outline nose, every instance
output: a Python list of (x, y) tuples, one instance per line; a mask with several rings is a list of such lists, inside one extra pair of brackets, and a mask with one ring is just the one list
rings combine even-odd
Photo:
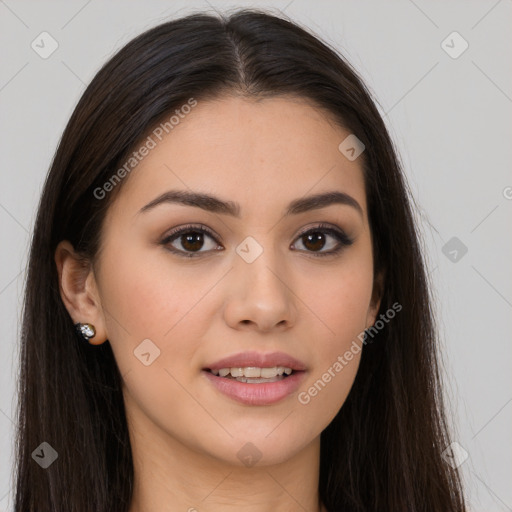
[(253, 261), (249, 263), (237, 255), (234, 260), (233, 267), (229, 275), (229, 283), (227, 283), (227, 292), (228, 298), (225, 304), (224, 315), (226, 322), (231, 328), (266, 332), (287, 330), (295, 324), (297, 316), (297, 298), (293, 291), (293, 278), (290, 271), (285, 268), (285, 263), (282, 257), (269, 250), (263, 250), (262, 254)]

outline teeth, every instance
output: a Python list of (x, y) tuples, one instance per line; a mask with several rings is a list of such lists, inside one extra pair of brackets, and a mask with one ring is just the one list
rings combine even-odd
[(256, 378), (271, 379), (275, 377), (281, 376), (284, 374), (289, 375), (292, 373), (292, 369), (287, 367), (279, 366), (277, 367), (266, 368), (252, 367), (238, 367), (224, 368), (217, 370), (211, 370), (212, 373), (221, 377), (227, 377), (230, 373), (233, 378), (245, 377), (248, 378)]
[(232, 377), (240, 377), (244, 376), (244, 369), (242, 368), (238, 368), (232, 367), (230, 370), (230, 372)]
[[(255, 367), (247, 367), (243, 369), (241, 367), (237, 370), (242, 370), (242, 373), (237, 376), (242, 377), (240, 376), (255, 378), (259, 378), (261, 375), (261, 368)], [(233, 374), (232, 372), (232, 376), (236, 376)]]
[(285, 378), (281, 375), (282, 376), (278, 376), (271, 378), (259, 378), (237, 377), (233, 379), (236, 380), (240, 382), (254, 384), (265, 383), (269, 383), (278, 381), (283, 379)]
[(281, 373), (279, 374), (278, 369), (277, 367), (273, 367), (271, 368), (262, 368), (261, 371), (261, 377), (264, 378), (271, 378), (277, 376), (277, 375), (282, 375), (283, 372), (284, 374), (284, 368), (281, 368)]

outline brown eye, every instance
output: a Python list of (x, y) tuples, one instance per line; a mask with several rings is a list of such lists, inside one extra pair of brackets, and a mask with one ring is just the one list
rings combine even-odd
[[(214, 236), (210, 231), (203, 227), (185, 226), (172, 232), (162, 240), (161, 244), (169, 248), (173, 252), (186, 257), (193, 257), (202, 253), (217, 249), (219, 247)], [(210, 241), (210, 247), (208, 247), (208, 238)], [(206, 246), (206, 250), (201, 250)]]
[(326, 234), (321, 232), (312, 232), (309, 234), (303, 235), (302, 238), (304, 246), (309, 250), (316, 251), (322, 250), (326, 243)]
[[(222, 250), (216, 239), (215, 235), (210, 230), (203, 226), (188, 225), (174, 230), (165, 237), (161, 243), (172, 252), (181, 256), (189, 258), (199, 256), (203, 253), (207, 253), (217, 250)], [(298, 239), (305, 249), (299, 248), (299, 250), (319, 256), (332, 256), (338, 254), (343, 248), (352, 244), (353, 240), (346, 235), (343, 231), (330, 225), (323, 224), (300, 233)]]
[[(352, 244), (353, 240), (348, 237), (344, 232), (328, 225), (323, 224), (308, 230), (299, 235), (299, 239), (307, 252), (318, 253), (314, 256), (323, 256), (334, 255), (340, 252), (343, 248)], [(329, 238), (334, 239), (335, 243), (329, 240)], [(327, 250), (323, 251), (322, 250), (327, 246)]]
[(184, 234), (180, 235), (181, 243), (183, 248), (188, 251), (197, 251), (201, 249), (204, 244), (204, 233), (190, 233), (188, 234)]

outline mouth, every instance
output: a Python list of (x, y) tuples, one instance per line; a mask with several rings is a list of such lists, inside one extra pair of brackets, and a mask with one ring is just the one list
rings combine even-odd
[(202, 373), (209, 383), (223, 396), (247, 405), (270, 405), (285, 399), (295, 393), (307, 374), (306, 367), (302, 362), (284, 353), (261, 354), (256, 352), (247, 352), (228, 357), (204, 367)]
[(293, 374), (294, 370), (291, 368), (282, 366), (266, 367), (258, 367), (251, 366), (247, 367), (229, 367), (217, 369), (204, 369), (214, 375), (223, 378), (249, 384), (259, 384), (277, 382), (283, 380)]

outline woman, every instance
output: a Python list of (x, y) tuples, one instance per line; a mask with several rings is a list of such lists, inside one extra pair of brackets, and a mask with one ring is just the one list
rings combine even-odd
[(406, 184), (391, 139), (363, 82), (343, 59), (315, 37), (289, 21), (247, 9), (225, 17), (196, 14), (155, 27), (129, 42), (99, 71), (80, 100), (64, 132), (42, 193), (31, 249), (23, 319), (18, 421), (16, 511), (283, 511), (465, 511), (459, 475), (441, 457), (450, 442), (440, 387), (435, 330), (425, 269)]

